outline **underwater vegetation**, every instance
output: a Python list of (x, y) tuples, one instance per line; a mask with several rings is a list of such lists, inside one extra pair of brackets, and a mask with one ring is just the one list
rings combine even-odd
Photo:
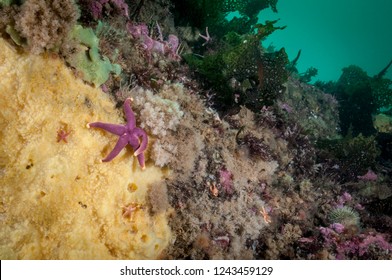
[(217, 52), (210, 51), (206, 54), (196, 57), (193, 53), (184, 57), (186, 61), (202, 78), (206, 80), (206, 86), (221, 92), (225, 94), (219, 96), (217, 102), (222, 106), (245, 105), (249, 108), (260, 109), (265, 105), (271, 105), (283, 91), (283, 84), (287, 79), (287, 73), (285, 69), (288, 59), (284, 49), (271, 53), (264, 53), (260, 43), (262, 39), (278, 29), (282, 29), (285, 27), (275, 27), (276, 22), (268, 22), (265, 24), (258, 24), (254, 27), (258, 29), (256, 34), (240, 35), (230, 30), (222, 40)]
[[(246, 0), (242, 1), (236, 0), (215, 0), (211, 1), (197, 0), (187, 0), (183, 1), (179, 0), (174, 0), (173, 4), (175, 8), (173, 12), (174, 18), (176, 25), (183, 26), (189, 25), (194, 28), (202, 29), (207, 26), (209, 27), (210, 31), (217, 36), (220, 37), (224, 36), (229, 30), (242, 34), (250, 33), (253, 25), (257, 24), (257, 19), (258, 13), (262, 10), (270, 7), (273, 11), (277, 12), (276, 3), (277, 5), (277, 0)], [(225, 17), (229, 12), (240, 12), (241, 17), (231, 22), (227, 21)], [(187, 17), (183, 15), (187, 13)]]
[(338, 176), (342, 181), (355, 179), (358, 175), (356, 174), (364, 174), (369, 168), (373, 169), (377, 166), (378, 159), (381, 153), (379, 146), (374, 136), (365, 137), (361, 134), (355, 137), (348, 135), (345, 137), (340, 139), (319, 141), (318, 145), (320, 149), (319, 157), (330, 162), (331, 169), (335, 166), (339, 166)]
[[(159, 0), (45, 0), (8, 0), (0, 2), (0, 184), (0, 255), (2, 259), (391, 259), (392, 241), (391, 201), (392, 197), (392, 82), (385, 77), (391, 62), (373, 78), (355, 64), (345, 67), (338, 81), (309, 83), (317, 74), (316, 67), (299, 74), (296, 68), (301, 52), (294, 58), (289, 58), (284, 49), (276, 50), (263, 46), (263, 39), (286, 28), (277, 21), (257, 22), (257, 14), (264, 9), (277, 10), (277, 0), (212, 0)], [(238, 17), (228, 20), (230, 12), (238, 12)]]
[(351, 65), (342, 69), (343, 73), (337, 82), (332, 82), (326, 83), (320, 82), (316, 82), (316, 86), (334, 95), (339, 102), (340, 106), (339, 110), (341, 131), (344, 136), (350, 131), (354, 135), (362, 134), (366, 136), (376, 133), (371, 117), (379, 113), (387, 112), (391, 105), (392, 101), (392, 97), (391, 80), (383, 77), (392, 63), (391, 62), (374, 77), (369, 77), (367, 73), (358, 66)]

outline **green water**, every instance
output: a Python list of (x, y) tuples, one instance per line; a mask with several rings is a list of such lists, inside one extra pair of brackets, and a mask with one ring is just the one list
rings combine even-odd
[[(392, 1), (380, 0), (367, 1), (363, 0), (329, 0), (325, 1), (307, 0), (279, 0), (277, 5), (278, 14), (274, 13), (269, 9), (263, 10), (260, 15), (260, 22), (280, 18), (280, 25), (288, 25), (285, 30), (274, 32), (264, 43), (265, 47), (272, 43), (276, 48), (285, 47), (290, 59), (294, 59), (299, 49), (303, 50), (297, 66), (300, 72), (304, 72), (310, 65), (319, 69), (317, 78), (324, 81), (331, 80), (337, 80), (341, 74), (341, 69), (351, 64), (358, 65), (371, 76), (376, 74), (383, 69), (392, 58)], [(392, 78), (392, 71), (390, 70), (385, 77)]]

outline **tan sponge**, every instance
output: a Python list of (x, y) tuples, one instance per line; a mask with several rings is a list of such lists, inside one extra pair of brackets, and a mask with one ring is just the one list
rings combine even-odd
[(116, 136), (97, 129), (89, 129), (85, 126), (89, 122), (100, 121), (119, 124), (124, 123), (122, 112), (116, 109), (113, 102), (99, 89), (86, 85), (69, 70), (60, 59), (49, 56), (22, 54), (17, 52), (2, 39), (0, 41), (0, 259), (155, 259), (161, 257), (172, 237), (168, 223), (168, 210), (153, 214), (148, 209), (147, 193), (151, 185), (158, 186), (165, 175), (161, 169), (147, 164), (146, 169), (142, 172), (130, 149), (125, 149), (110, 163), (100, 162), (113, 148), (117, 140)]

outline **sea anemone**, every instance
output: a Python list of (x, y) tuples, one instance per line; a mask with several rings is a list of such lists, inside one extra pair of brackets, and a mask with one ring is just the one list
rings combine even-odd
[(350, 207), (345, 206), (334, 209), (330, 214), (330, 219), (332, 223), (337, 223), (341, 224), (346, 228), (350, 228), (354, 227), (355, 228), (359, 228), (360, 226), (360, 218), (358, 213), (351, 208), (351, 207)]

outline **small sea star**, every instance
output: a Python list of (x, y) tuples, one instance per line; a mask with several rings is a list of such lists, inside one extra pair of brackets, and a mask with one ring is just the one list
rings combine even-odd
[(57, 142), (64, 141), (65, 143), (69, 143), (67, 141), (67, 138), (71, 132), (67, 132), (66, 130), (61, 129), (57, 131)]
[(142, 129), (136, 126), (136, 122), (134, 113), (131, 108), (131, 104), (132, 98), (127, 98), (124, 103), (124, 111), (127, 123), (123, 125), (113, 124), (98, 122), (88, 123), (87, 126), (89, 128), (91, 127), (100, 128), (120, 137), (113, 149), (106, 158), (101, 161), (104, 162), (108, 162), (115, 158), (127, 144), (131, 145), (134, 151), (134, 156), (136, 156), (141, 167), (145, 170), (145, 163), (144, 152), (147, 147), (148, 141), (148, 137), (146, 132)]
[(131, 218), (133, 217), (133, 213), (138, 210), (144, 208), (141, 205), (133, 203), (132, 203), (127, 206), (124, 206), (123, 209), (123, 214), (122, 214), (124, 218), (128, 217)]
[(261, 215), (262, 213), (263, 218), (266, 224), (267, 222), (267, 224), (271, 223), (271, 219), (269, 215), (264, 206), (262, 206), (262, 207), (259, 211)]

